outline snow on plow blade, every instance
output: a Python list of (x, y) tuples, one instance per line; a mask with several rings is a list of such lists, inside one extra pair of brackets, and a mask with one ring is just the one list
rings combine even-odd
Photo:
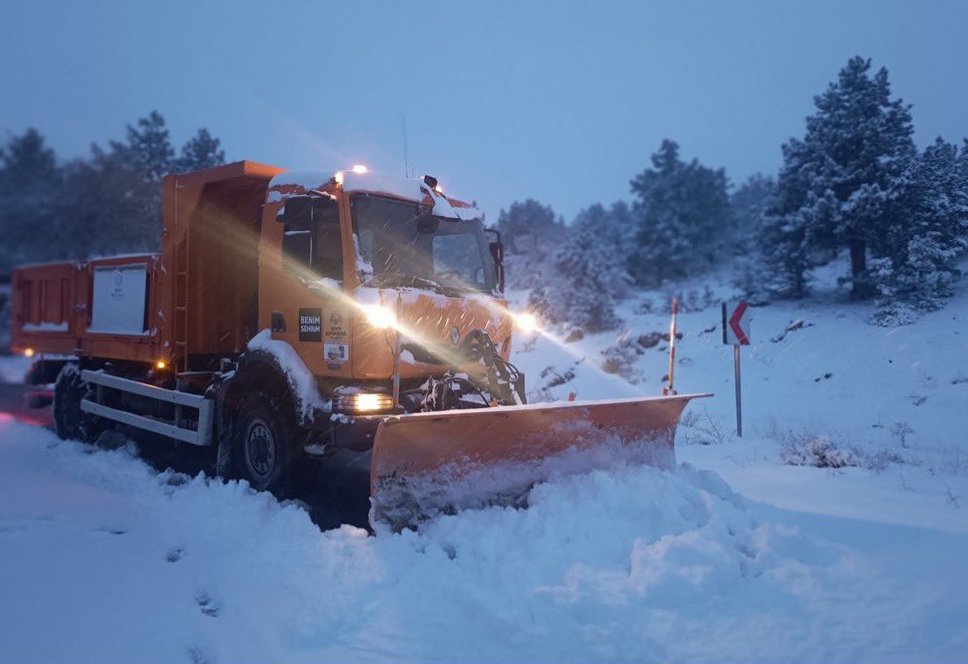
[(559, 476), (628, 463), (643, 463), (663, 468), (674, 467), (674, 433), (680, 416), (688, 401), (709, 393), (587, 402), (564, 402), (412, 414), (386, 418), (379, 426), (374, 441), (371, 464), (371, 523), (383, 522), (397, 530), (438, 514), (493, 504), (521, 504), (533, 484)]

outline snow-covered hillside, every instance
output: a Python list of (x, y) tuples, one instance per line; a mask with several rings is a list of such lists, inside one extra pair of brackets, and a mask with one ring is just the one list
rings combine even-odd
[[(732, 346), (722, 345), (720, 301), (732, 295), (727, 287), (712, 289), (702, 283), (684, 289), (683, 300), (697, 310), (680, 313), (675, 384), (679, 393), (714, 392), (716, 396), (690, 404), (677, 440), (678, 459), (717, 471), (749, 497), (767, 499), (786, 507), (968, 531), (968, 482), (968, 283), (961, 281), (958, 296), (944, 309), (925, 316), (914, 325), (889, 328), (869, 324), (870, 305), (845, 304), (846, 293), (835, 290), (836, 275), (844, 266), (830, 266), (817, 275), (820, 294), (804, 302), (781, 302), (751, 309), (752, 345), (741, 350), (744, 437), (736, 437)], [(518, 346), (515, 361), (527, 373), (533, 398), (564, 398), (573, 390), (579, 398), (660, 393), (669, 366), (666, 341), (645, 349), (636, 339), (669, 333), (668, 293), (647, 293), (623, 306), (624, 325), (618, 332), (598, 334), (572, 343), (561, 343), (560, 336), (538, 335)], [(841, 479), (834, 484), (870, 492), (862, 500), (874, 509), (871, 515), (855, 503), (820, 502), (820, 496), (799, 496), (805, 477), (812, 483), (818, 475)], [(885, 511), (882, 500), (898, 490), (905, 498)], [(823, 471), (786, 465), (797, 463), (844, 466)], [(620, 378), (609, 358), (619, 358)], [(635, 313), (648, 307), (657, 313)]]
[[(678, 441), (679, 466), (674, 473), (632, 466), (567, 478), (534, 489), (529, 510), (489, 509), (440, 518), (419, 531), (371, 536), (351, 526), (321, 533), (303, 509), (235, 484), (154, 471), (126, 449), (100, 452), (8, 418), (0, 420), (0, 617), (0, 661), (545, 661), (822, 661), (913, 662), (964, 661), (968, 648), (968, 393), (967, 294), (965, 286), (949, 307), (907, 327), (888, 329), (867, 325), (868, 306), (841, 304), (834, 292), (804, 304), (780, 303), (753, 310), (753, 346), (743, 350), (745, 436), (734, 436), (731, 349), (720, 342), (718, 305), (681, 314), (677, 390), (716, 392), (716, 397), (691, 404)], [(565, 344), (540, 336), (517, 343), (515, 357), (536, 397), (596, 398), (658, 393), (667, 367), (663, 341), (647, 349), (634, 340), (668, 328), (662, 295), (649, 293), (625, 306), (626, 342), (605, 371), (604, 351), (616, 345), (616, 332)], [(774, 343), (796, 319), (804, 324)], [(649, 299), (655, 313), (636, 314)]]

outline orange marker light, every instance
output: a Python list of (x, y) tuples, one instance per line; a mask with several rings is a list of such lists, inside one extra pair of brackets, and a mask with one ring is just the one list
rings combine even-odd
[(165, 369), (167, 365), (165, 361), (163, 360), (158, 360), (156, 363), (156, 369), (160, 370), (164, 370)]
[(34, 357), (35, 353), (34, 349), (30, 348), (26, 348), (24, 351), (24, 356), (29, 358)]

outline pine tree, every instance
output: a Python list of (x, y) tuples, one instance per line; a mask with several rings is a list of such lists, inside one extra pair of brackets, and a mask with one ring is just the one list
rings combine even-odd
[(61, 194), (61, 175), (53, 150), (46, 146), (44, 138), (32, 127), (19, 136), (11, 136), (4, 147), (0, 149), (0, 225), (5, 235), (0, 247), (0, 273), (7, 273), (16, 263), (54, 258), (62, 232), (58, 225), (54, 204)]
[(224, 150), (220, 149), (220, 140), (212, 136), (206, 128), (200, 128), (194, 137), (187, 142), (182, 148), (180, 157), (175, 164), (174, 169), (177, 173), (185, 173), (218, 166), (225, 163), (225, 155)]
[(623, 260), (623, 253), (618, 251), (616, 241), (619, 237), (609, 216), (601, 205), (596, 205), (579, 213), (566, 240), (554, 253), (552, 260), (555, 269), (563, 281), (557, 282), (557, 294), (560, 301), (557, 312), (560, 318), (571, 322), (590, 332), (614, 329), (620, 322), (614, 307), (627, 292), (631, 281)]
[(122, 143), (114, 141), (109, 142), (112, 152), (124, 155), (140, 166), (146, 179), (151, 182), (158, 182), (173, 169), (174, 161), (174, 153), (164, 118), (156, 111), (152, 111), (147, 117), (139, 119), (136, 126), (127, 125), (126, 142)]
[(565, 225), (555, 214), (552, 208), (531, 199), (520, 202), (513, 202), (507, 210), (501, 210), (497, 223), (497, 229), (501, 232), (507, 255), (508, 280), (513, 288), (529, 288), (538, 285), (548, 277), (553, 269), (549, 263), (550, 255), (566, 235)]
[(816, 213), (832, 203), (828, 198), (818, 200), (810, 188), (812, 183), (807, 165), (808, 149), (802, 141), (792, 139), (782, 147), (783, 163), (771, 204), (765, 212), (760, 229), (760, 250), (765, 268), (763, 272), (763, 280), (766, 291), (786, 297), (799, 298), (808, 294), (808, 270), (823, 262), (823, 258), (814, 247), (813, 231), (819, 226)]
[(631, 280), (626, 268), (630, 235), (628, 206), (623, 203), (616, 203), (608, 210), (598, 203), (580, 212), (568, 229), (567, 236), (551, 254), (548, 267), (550, 277), (533, 287), (529, 300), (529, 307), (547, 321), (570, 323), (592, 333), (616, 327), (620, 322), (615, 310), (616, 304), (627, 295)]
[[(867, 267), (868, 252), (905, 211), (893, 204), (895, 184), (905, 173), (916, 153), (912, 138), (913, 128), (909, 108), (899, 99), (892, 100), (887, 70), (882, 68), (870, 76), (871, 60), (854, 56), (824, 93), (814, 98), (816, 112), (807, 119), (807, 129), (803, 141), (792, 141), (784, 148), (784, 167), (778, 183), (778, 191), (783, 202), (774, 220), (794, 233), (788, 239), (802, 232), (806, 243), (817, 249), (848, 249), (851, 263), (852, 296), (859, 300), (874, 293)], [(803, 267), (809, 267), (806, 249), (801, 261)]]
[(776, 184), (774, 178), (760, 174), (753, 174), (729, 196), (734, 226), (730, 243), (734, 255), (744, 257), (753, 253), (757, 245), (757, 240), (768, 210), (771, 206), (776, 192)]
[(916, 312), (938, 309), (951, 294), (951, 285), (959, 275), (955, 262), (968, 248), (968, 191), (956, 147), (939, 138), (914, 160), (905, 176), (899, 179), (894, 192), (895, 201), (906, 213), (885, 232), (877, 246), (879, 256), (872, 261), (879, 292), (883, 297), (878, 320), (895, 322), (902, 307)]
[(702, 166), (695, 160), (685, 163), (680, 160), (678, 146), (674, 141), (664, 139), (657, 153), (652, 155), (652, 168), (646, 170), (630, 182), (636, 200), (632, 209), (637, 221), (636, 246), (628, 265), (638, 284), (657, 285), (670, 278), (677, 278), (699, 273), (709, 268), (722, 248), (722, 241), (732, 222), (725, 173), (722, 169), (715, 170)]

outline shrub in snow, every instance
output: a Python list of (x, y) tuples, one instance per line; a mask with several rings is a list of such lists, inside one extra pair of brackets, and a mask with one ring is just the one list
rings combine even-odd
[(620, 375), (632, 384), (638, 384), (640, 378), (635, 371), (634, 365), (638, 357), (644, 354), (644, 350), (637, 340), (622, 335), (615, 343), (602, 351), (603, 358), (602, 369), (606, 372)]
[(692, 409), (685, 411), (681, 418), (677, 431), (677, 444), (694, 445), (701, 445), (724, 444), (726, 437), (720, 425), (709, 415), (708, 410), (702, 408), (703, 415)]
[(789, 431), (785, 432), (775, 432), (772, 436), (784, 445), (779, 453), (782, 462), (789, 465), (827, 468), (860, 467), (876, 471), (882, 471), (890, 465), (909, 463), (899, 452), (886, 449), (868, 449), (853, 447), (846, 449), (827, 436), (802, 434)]
[(789, 465), (804, 466), (814, 466), (820, 468), (838, 468), (863, 465), (860, 458), (852, 452), (839, 449), (827, 436), (800, 436), (790, 435), (786, 445), (781, 451), (780, 455), (782, 462)]

